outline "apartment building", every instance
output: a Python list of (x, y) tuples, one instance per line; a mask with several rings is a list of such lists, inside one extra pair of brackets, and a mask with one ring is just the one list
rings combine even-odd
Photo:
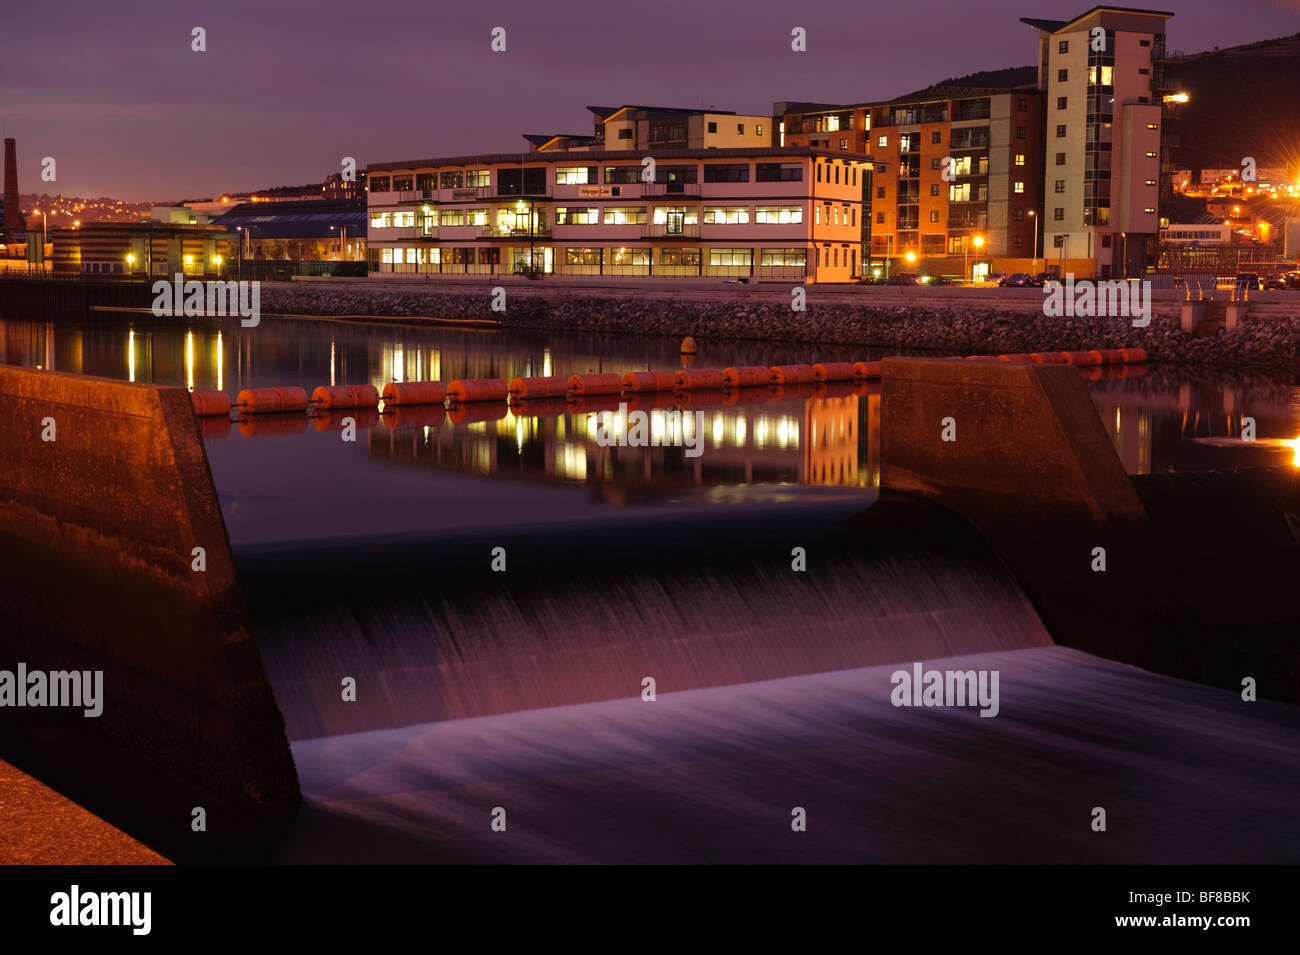
[(616, 107), (587, 106), (593, 117), (593, 133), (589, 135), (524, 135), (531, 150), (542, 152), (608, 151), (629, 150), (645, 153), (669, 149), (760, 148), (771, 144), (771, 118), (765, 115), (742, 115), (723, 110), (683, 109), (646, 106), (625, 105)]
[(368, 244), (371, 272), (458, 275), (504, 274), (763, 279), (802, 282), (846, 282), (860, 272), (867, 225), (864, 202), (869, 202), (872, 166), (864, 157), (808, 147), (767, 147), (655, 150), (648, 165), (639, 150), (591, 150), (448, 157), (368, 166)]
[(1162, 66), (1166, 59), (1164, 26), (1173, 13), (1099, 5), (1068, 21), (1021, 18), (1038, 32), (1038, 86), (1046, 95), (1046, 163), (1043, 194), (1045, 254), (1055, 262), (1074, 263), (1074, 270), (1099, 276), (1136, 275), (1157, 260), (1162, 173), (1167, 178), (1174, 172), (1166, 151), (1171, 139), (1162, 132), (1169, 114), (1165, 102), (1177, 103), (1179, 94), (1165, 85)]
[(869, 261), (879, 267), (979, 279), (997, 258), (1029, 260), (1037, 256), (1035, 242), (1042, 190), (1043, 95), (1021, 71), (999, 71), (996, 78), (1016, 84), (1010, 90), (975, 85), (934, 87), (882, 103), (837, 106), (775, 103), (774, 118), (782, 142), (868, 155), (876, 164), (872, 198)]

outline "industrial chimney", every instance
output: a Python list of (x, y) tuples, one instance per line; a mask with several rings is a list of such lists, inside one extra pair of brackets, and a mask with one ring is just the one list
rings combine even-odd
[(26, 231), (25, 226), (20, 214), (15, 139), (7, 137), (4, 141), (4, 168), (3, 219), (0, 223), (0, 232), (10, 239)]

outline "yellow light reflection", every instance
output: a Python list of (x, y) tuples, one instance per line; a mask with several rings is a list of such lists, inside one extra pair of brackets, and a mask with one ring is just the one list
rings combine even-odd
[(193, 332), (189, 331), (186, 337), (186, 357), (187, 387), (191, 393), (194, 389), (194, 370), (193, 347)]
[(1300, 436), (1294, 439), (1283, 441), (1282, 443), (1291, 447), (1294, 453), (1292, 463), (1294, 467), (1300, 468)]
[(216, 387), (218, 391), (223, 391), (223, 343), (222, 334), (219, 330), (216, 343), (216, 370), (217, 374)]
[(133, 329), (129, 330), (128, 349), (128, 362), (129, 382), (134, 383), (136, 379), (135, 370), (135, 334)]

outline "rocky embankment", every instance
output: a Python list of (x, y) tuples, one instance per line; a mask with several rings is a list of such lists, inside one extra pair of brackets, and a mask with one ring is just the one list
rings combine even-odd
[(544, 293), (508, 291), (506, 310), (492, 312), (490, 290), (398, 289), (296, 284), (262, 286), (261, 306), (264, 313), (319, 316), (410, 317), (493, 320), (508, 327), (752, 341), (759, 340), (923, 349), (964, 354), (989, 354), (1132, 347), (1145, 349), (1153, 361), (1220, 366), (1300, 366), (1300, 314), (1250, 317), (1234, 330), (1198, 338), (1181, 331), (1173, 305), (1165, 303), (1148, 326), (1136, 329), (1128, 318), (1047, 317), (1041, 314), (982, 305), (956, 306), (948, 302), (917, 304), (809, 304), (806, 312), (793, 312), (787, 303), (738, 300), (700, 301), (636, 295), (548, 296)]

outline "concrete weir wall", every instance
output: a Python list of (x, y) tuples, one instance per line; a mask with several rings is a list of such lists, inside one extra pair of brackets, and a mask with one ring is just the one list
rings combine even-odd
[[(0, 707), (0, 753), (176, 861), (255, 856), (299, 802), (298, 784), (283, 725), (250, 631), (219, 506), (188, 394), (181, 388), (133, 385), (113, 380), (0, 366), (0, 670), (103, 670), (102, 715), (88, 718), (80, 708)], [(207, 833), (193, 829), (194, 808), (205, 810)], [(194, 570), (195, 548), (203, 547), (206, 570)]]
[[(881, 432), (882, 488), (918, 494), (940, 503), (972, 524), (1011, 566), (1058, 642), (1124, 662), (1141, 663), (1151, 645), (1181, 617), (1168, 559), (1150, 529), (1143, 507), (1075, 367), (1002, 362), (889, 358), (883, 362)], [(1105, 570), (1097, 570), (1096, 548), (1104, 549)]]

